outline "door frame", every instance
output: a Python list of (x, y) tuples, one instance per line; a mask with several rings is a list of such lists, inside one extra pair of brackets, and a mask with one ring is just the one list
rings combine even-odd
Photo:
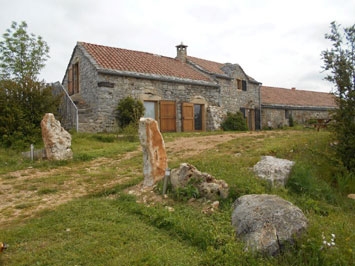
[[(206, 131), (206, 120), (205, 116), (206, 112), (205, 111), (205, 107), (206, 105), (202, 103), (184, 102), (181, 105), (181, 131), (184, 132), (201, 132)], [(185, 131), (184, 128), (184, 113), (183, 109), (184, 105), (191, 106), (192, 106), (193, 118), (192, 117), (193, 125), (193, 129), (188, 131)], [(202, 129), (200, 130), (196, 130), (195, 127), (194, 108), (194, 105), (200, 105), (201, 107)]]

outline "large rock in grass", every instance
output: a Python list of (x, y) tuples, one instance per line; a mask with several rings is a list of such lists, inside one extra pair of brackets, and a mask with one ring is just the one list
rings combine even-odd
[(227, 198), (228, 196), (229, 189), (228, 185), (225, 181), (216, 179), (212, 176), (207, 173), (200, 172), (197, 168), (192, 165), (186, 163), (182, 163), (179, 168), (173, 169), (171, 173), (171, 183), (173, 188), (175, 189), (191, 185), (197, 188), (201, 196), (212, 200), (216, 200), (220, 198)]
[(295, 241), (294, 237), (298, 237), (307, 229), (307, 220), (302, 211), (291, 203), (275, 195), (257, 194), (243, 196), (237, 199), (234, 204), (234, 210), (232, 214), (232, 224), (236, 231), (237, 236), (242, 238), (246, 242), (247, 250), (259, 251), (266, 254), (273, 255), (277, 254), (286, 244), (291, 244)]
[(54, 115), (51, 113), (46, 113), (41, 122), (42, 137), (44, 144), (46, 153), (46, 157), (50, 160), (63, 160), (72, 159), (73, 154), (71, 148), (71, 136), (61, 125), (59, 121), (55, 119)]
[(167, 166), (167, 158), (164, 141), (162, 136), (159, 130), (157, 121), (153, 119), (149, 118), (141, 118), (139, 122), (139, 136), (141, 145), (143, 150), (144, 172), (144, 186), (151, 186), (153, 185), (164, 177)]
[(257, 176), (262, 179), (266, 180), (273, 186), (285, 186), (286, 183), (293, 165), (296, 163), (285, 159), (279, 159), (272, 156), (263, 156), (261, 160), (255, 165), (253, 169)]

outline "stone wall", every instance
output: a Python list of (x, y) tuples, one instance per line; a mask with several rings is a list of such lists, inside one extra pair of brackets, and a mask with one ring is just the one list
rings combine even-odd
[[(272, 108), (262, 107), (262, 128), (268, 128), (269, 124), (272, 128), (279, 128), (286, 125), (289, 125), (289, 121), (286, 117), (285, 112), (286, 109), (278, 108)], [(309, 119), (329, 119), (331, 116), (329, 111), (315, 110), (306, 110), (292, 109), (288, 109), (288, 113), (292, 116), (295, 123), (302, 124), (306, 123)]]
[(219, 93), (218, 88), (196, 85), (181, 84), (175, 83), (129, 77), (115, 76), (111, 75), (99, 74), (99, 81), (109, 82), (114, 84), (113, 88), (102, 87), (98, 88), (100, 92), (97, 99), (99, 104), (98, 114), (104, 119), (99, 120), (95, 127), (109, 131), (114, 127), (115, 121), (115, 109), (120, 100), (128, 96), (132, 96), (138, 99), (147, 100), (167, 100), (176, 101), (177, 111), (176, 112), (177, 131), (181, 131), (181, 104), (184, 102), (188, 102), (205, 104), (205, 109), (210, 105), (218, 105)]

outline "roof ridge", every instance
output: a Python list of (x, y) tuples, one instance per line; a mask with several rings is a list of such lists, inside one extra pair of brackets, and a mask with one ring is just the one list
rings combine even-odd
[(222, 65), (228, 64), (226, 63), (222, 63), (210, 60), (197, 57), (191, 56), (187, 56), (187, 58), (191, 58), (207, 61), (212, 63), (216, 63)]
[(85, 50), (88, 54), (88, 56), (94, 60), (99, 68), (123, 71), (137, 73), (153, 74), (155, 75), (175, 77), (190, 80), (198, 80), (210, 82), (214, 82), (210, 76), (202, 73), (188, 64), (186, 64), (175, 58), (152, 53), (133, 50), (84, 42), (77, 42), (77, 46)]
[(292, 88), (284, 88), (280, 87), (264, 86), (260, 86), (263, 88), (279, 89), (287, 90), (288, 91), (309, 92), (318, 93), (331, 94), (333, 93), (327, 92), (312, 91), (310, 90), (302, 90), (298, 89), (292, 90)]
[(77, 43), (83, 45), (81, 44), (85, 44), (97, 46), (109, 48), (122, 50), (134, 52), (148, 54), (148, 55), (164, 57), (170, 59), (176, 60), (175, 58), (158, 54), (142, 51), (135, 50), (123, 48), (111, 46), (105, 45), (96, 44), (85, 42), (78, 41)]

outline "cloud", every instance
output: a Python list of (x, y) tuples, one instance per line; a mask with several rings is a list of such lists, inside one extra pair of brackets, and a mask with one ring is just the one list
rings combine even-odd
[(77, 41), (83, 41), (154, 53), (174, 57), (176, 53), (174, 46), (182, 41), (188, 45), (188, 54), (194, 56), (221, 62), (239, 63), (248, 74), (267, 85), (302, 89), (327, 91), (331, 86), (322, 80), (320, 51), (329, 48), (329, 42), (324, 39), (324, 34), (329, 31), (329, 22), (336, 20), (344, 25), (354, 24), (355, 5), (353, 1), (340, 0), (336, 2), (319, 0), (311, 1), (301, 0), (292, 2), (279, 0), (261, 1), (263, 0), (246, 1), (220, 0), (216, 2), (200, 0), (183, 0), (177, 1), (149, 0), (118, 1), (110, 0), (95, 1), (91, 0), (43, 0), (25, 1), (15, 0), (11, 1), (0, 0), (0, 33), (5, 31), (13, 21), (28, 21), (29, 31), (42, 36), (49, 44), (51, 57), (41, 76), (48, 81), (61, 80), (73, 49)]

